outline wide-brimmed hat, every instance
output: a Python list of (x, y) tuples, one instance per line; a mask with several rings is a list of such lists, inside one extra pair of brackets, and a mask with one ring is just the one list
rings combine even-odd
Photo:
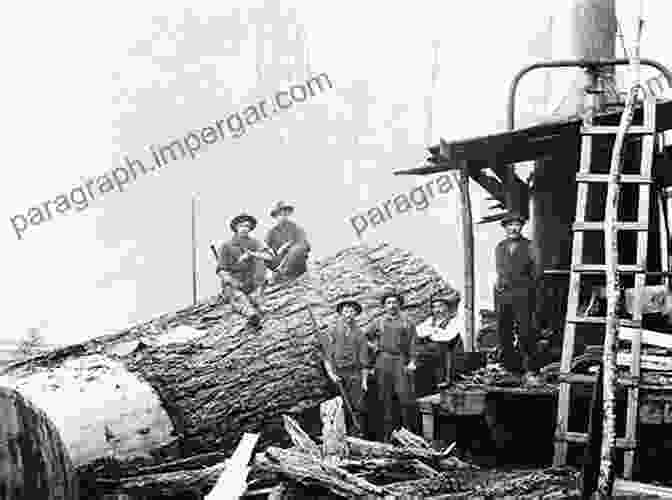
[(248, 214), (243, 213), (235, 217), (231, 220), (230, 226), (231, 230), (235, 232), (237, 225), (244, 222), (248, 222), (251, 226), (250, 230), (253, 230), (257, 226), (257, 222), (256, 218)]
[(343, 308), (347, 306), (353, 307), (356, 311), (356, 316), (362, 313), (363, 309), (360, 303), (353, 299), (345, 299), (341, 301), (336, 305), (336, 311), (340, 314)]
[(461, 297), (459, 292), (457, 290), (453, 290), (449, 292), (438, 292), (431, 296), (430, 303), (433, 304), (436, 302), (441, 302), (446, 304), (449, 306), (456, 304), (460, 301)]
[(271, 217), (276, 217), (281, 211), (286, 210), (290, 212), (291, 214), (294, 210), (293, 206), (288, 204), (283, 201), (279, 201), (272, 209), (270, 213)]
[(380, 300), (381, 305), (384, 305), (386, 300), (391, 297), (396, 297), (399, 302), (399, 306), (403, 306), (404, 302), (404, 298), (397, 290), (391, 289), (387, 289), (382, 291), (381, 295)]
[(527, 222), (527, 218), (517, 212), (509, 212), (502, 218), (500, 222), (502, 226), (506, 226), (512, 222), (519, 222), (522, 226)]

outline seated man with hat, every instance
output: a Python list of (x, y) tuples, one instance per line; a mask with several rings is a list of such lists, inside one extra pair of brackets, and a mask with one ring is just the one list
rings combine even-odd
[[(385, 314), (371, 325), (366, 332), (367, 339), (374, 341), (378, 352), (375, 361), (375, 370), (379, 395), (379, 402), (382, 406), (383, 418), (384, 439), (388, 440), (395, 426), (394, 417), (397, 412), (401, 418), (401, 425), (414, 432), (417, 430), (417, 416), (415, 409), (414, 371), (416, 367), (416, 328), (407, 316), (400, 311), (404, 301), (402, 296), (394, 290), (386, 290), (381, 296), (381, 304), (385, 310)], [(374, 366), (371, 359), (368, 366)]]
[(248, 235), (257, 226), (257, 221), (253, 216), (246, 214), (240, 214), (232, 219), (230, 227), (234, 234), (233, 238), (222, 245), (218, 254), (218, 263), (216, 271), (221, 280), (222, 288), (222, 298), (231, 303), (238, 312), (249, 319), (252, 324), (258, 325), (260, 319), (258, 310), (249, 298), (256, 291), (261, 283), (259, 281), (258, 263), (262, 260), (271, 260), (272, 256), (262, 243)]
[[(335, 323), (326, 334), (321, 337), (324, 366), (328, 376), (334, 383), (341, 382), (355, 414), (347, 417), (355, 421), (361, 432), (365, 430), (365, 394), (368, 390), (367, 347), (363, 333), (357, 323), (356, 318), (362, 311), (362, 306), (355, 300), (343, 300), (335, 306), (339, 316)], [(350, 432), (352, 436), (358, 432)]]
[[(538, 251), (534, 243), (520, 234), (526, 219), (518, 213), (510, 212), (500, 221), (506, 232), (506, 238), (498, 244), (495, 250), (497, 278), (494, 292), (495, 306), (497, 317), (497, 331), (502, 352), (503, 364), (506, 369), (514, 373), (524, 372), (526, 381), (535, 384), (537, 380), (535, 374), (536, 334), (533, 323), (537, 291), (542, 273)], [(521, 357), (514, 350), (514, 320), (518, 326), (518, 343)], [(522, 367), (520, 362), (522, 356)]]
[(450, 293), (440, 293), (432, 296), (431, 301), (432, 315), (417, 327), (417, 334), (418, 338), (417, 351), (418, 367), (416, 373), (416, 395), (420, 397), (437, 392), (439, 383), (451, 380), (454, 367), (455, 356), (464, 350), (461, 332), (464, 326), (464, 315), (460, 303), (460, 294), (453, 289)]
[(269, 267), (273, 269), (275, 278), (282, 278), (291, 279), (299, 276), (306, 272), (307, 268), (306, 262), (311, 248), (304, 230), (288, 217), (295, 211), (293, 206), (281, 201), (270, 211), (271, 216), (276, 219), (277, 223), (268, 233), (265, 240), (266, 244), (275, 252), (275, 256)]

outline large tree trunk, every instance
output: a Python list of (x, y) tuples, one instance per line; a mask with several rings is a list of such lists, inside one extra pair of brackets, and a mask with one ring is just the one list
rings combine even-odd
[(384, 245), (374, 248), (360, 246), (343, 250), (333, 257), (312, 264), (307, 274), (292, 282), (268, 288), (261, 308), (264, 314), (261, 331), (249, 330), (244, 319), (213, 299), (108, 336), (100, 337), (9, 366), (0, 375), (0, 384), (16, 388), (47, 413), (59, 429), (75, 464), (93, 472), (110, 463), (122, 464), (121, 475), (133, 465), (148, 465), (214, 450), (232, 449), (243, 432), (262, 432), (262, 444), (277, 442), (272, 431), (282, 429), (282, 415), (313, 407), (331, 396), (317, 353), (317, 337), (306, 310), (309, 305), (322, 330), (336, 318), (334, 306), (344, 295), (356, 295), (365, 307), (359, 321), (364, 328), (382, 313), (378, 296), (381, 286), (394, 285), (405, 296), (407, 311), (413, 321), (421, 321), (429, 315), (428, 301), (434, 289), (447, 286), (433, 269), (410, 253)]
[(64, 444), (56, 428), (46, 415), (14, 390), (0, 387), (0, 500), (74, 500), (78, 498), (78, 491), (71, 460)]

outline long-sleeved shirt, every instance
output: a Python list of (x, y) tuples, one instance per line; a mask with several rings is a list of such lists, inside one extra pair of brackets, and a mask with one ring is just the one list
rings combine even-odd
[(280, 222), (270, 230), (265, 239), (266, 244), (275, 251), (276, 251), (284, 244), (289, 241), (293, 241), (295, 245), (303, 247), (306, 252), (310, 251), (310, 246), (305, 231), (293, 221), (285, 220)]
[(531, 287), (540, 278), (542, 273), (540, 260), (537, 248), (532, 241), (522, 237), (517, 239), (505, 239), (498, 244), (495, 250), (497, 276), (499, 285), (504, 288), (525, 287)]
[(363, 332), (355, 322), (347, 323), (344, 319), (339, 318), (326, 335), (321, 336), (322, 349), (325, 356), (325, 360), (329, 361), (332, 367), (337, 370), (342, 369), (360, 369), (366, 365), (368, 358), (366, 351), (366, 344)]
[[(374, 322), (366, 331), (366, 337), (376, 342), (379, 351), (387, 354), (400, 355), (408, 361), (416, 361), (417, 339), (416, 327), (412, 324), (408, 318), (401, 314), (394, 316), (387, 314), (380, 319)], [(370, 365), (373, 360), (369, 359), (368, 364)]]
[(418, 337), (424, 337), (433, 342), (450, 342), (461, 336), (461, 332), (464, 327), (464, 307), (460, 304), (455, 315), (451, 317), (443, 318), (431, 317), (426, 320), (417, 327), (417, 333)]
[(239, 263), (238, 259), (247, 251), (262, 251), (263, 245), (257, 240), (248, 236), (243, 237), (236, 235), (229, 241), (223, 244), (220, 249), (218, 265), (216, 269), (216, 274), (223, 270), (230, 273), (235, 278), (244, 281), (254, 275), (256, 268), (256, 259), (252, 257), (246, 259)]

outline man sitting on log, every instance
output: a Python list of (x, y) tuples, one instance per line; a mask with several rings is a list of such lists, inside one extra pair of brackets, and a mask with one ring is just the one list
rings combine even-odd
[(268, 233), (265, 240), (266, 244), (275, 252), (275, 256), (269, 267), (274, 271), (274, 280), (291, 279), (295, 278), (306, 272), (307, 268), (306, 262), (311, 248), (304, 230), (289, 218), (294, 211), (294, 207), (281, 201), (271, 210), (271, 216), (276, 219), (277, 223)]
[(389, 290), (384, 293), (381, 298), (381, 303), (385, 309), (385, 315), (371, 325), (366, 333), (367, 338), (375, 341), (377, 345), (377, 356), (375, 360), (375, 370), (379, 394), (379, 402), (382, 406), (384, 435), (388, 441), (394, 428), (394, 417), (396, 412), (401, 415), (401, 424), (409, 430), (416, 431), (417, 425), (415, 407), (414, 374), (416, 367), (416, 328), (411, 322), (401, 311), (403, 304), (403, 297), (395, 291)]
[(456, 291), (448, 293), (434, 295), (431, 300), (432, 316), (417, 327), (418, 344), (417, 351), (418, 367), (416, 373), (416, 396), (420, 397), (438, 392), (439, 383), (450, 380), (454, 369), (456, 355), (464, 351), (461, 333), (464, 323), (463, 314), (460, 305), (460, 294)]
[(533, 242), (523, 237), (521, 231), (526, 219), (517, 213), (509, 213), (501, 222), (506, 232), (506, 238), (498, 244), (495, 250), (497, 278), (494, 295), (497, 315), (497, 330), (505, 368), (514, 373), (521, 373), (520, 359), (514, 348), (513, 325), (516, 320), (518, 327), (518, 343), (522, 360), (522, 370), (525, 374), (525, 380), (533, 384), (537, 382), (535, 374), (534, 358), (536, 353), (536, 334), (533, 323), (533, 316), (541, 272), (538, 252)]
[[(340, 382), (352, 407), (354, 415), (349, 415), (350, 421), (348, 426), (351, 430), (359, 427), (360, 432), (351, 431), (350, 435), (359, 435), (365, 428), (365, 399), (364, 394), (368, 391), (367, 347), (364, 335), (357, 323), (356, 318), (362, 311), (362, 307), (356, 300), (344, 300), (335, 306), (339, 316), (336, 322), (325, 335), (320, 338), (324, 355), (324, 364), (328, 377), (336, 384)], [(356, 419), (356, 423), (351, 421)]]
[(253, 301), (253, 294), (258, 291), (260, 283), (258, 269), (260, 260), (271, 260), (272, 256), (261, 242), (253, 238), (248, 234), (257, 226), (257, 219), (247, 214), (240, 214), (231, 220), (230, 227), (234, 234), (232, 239), (221, 246), (218, 256), (219, 261), (216, 271), (221, 280), (222, 288), (221, 296), (224, 301), (230, 303), (237, 312), (247, 318), (251, 325), (258, 326), (261, 318), (258, 308)]

